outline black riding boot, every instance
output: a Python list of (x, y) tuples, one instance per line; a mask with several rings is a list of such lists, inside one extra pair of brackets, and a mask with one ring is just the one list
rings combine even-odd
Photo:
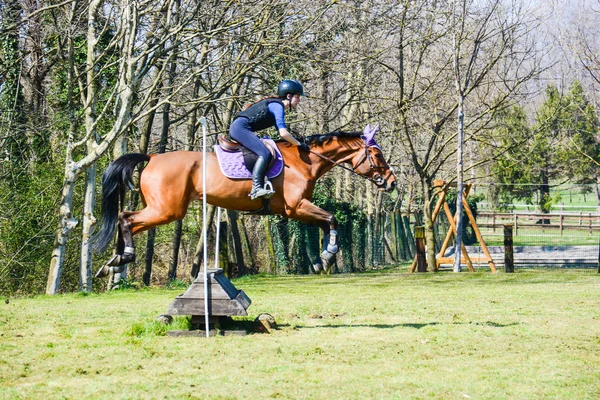
[(250, 194), (251, 200), (261, 197), (269, 198), (275, 193), (270, 182), (265, 183), (265, 177), (267, 165), (267, 161), (262, 157), (258, 157), (254, 166), (252, 173), (252, 189)]

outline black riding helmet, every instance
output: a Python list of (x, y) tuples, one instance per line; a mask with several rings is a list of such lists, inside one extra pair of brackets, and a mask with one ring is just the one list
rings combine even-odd
[(305, 97), (303, 85), (297, 80), (286, 79), (281, 82), (278, 87), (277, 93), (278, 97), (282, 98), (286, 98), (288, 94), (298, 94)]

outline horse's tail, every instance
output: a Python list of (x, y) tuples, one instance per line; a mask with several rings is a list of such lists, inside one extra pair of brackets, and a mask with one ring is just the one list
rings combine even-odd
[(103, 222), (100, 231), (92, 237), (93, 249), (96, 252), (103, 252), (108, 246), (114, 235), (117, 225), (117, 219), (119, 212), (119, 204), (123, 204), (126, 188), (126, 184), (130, 189), (134, 188), (132, 177), (136, 165), (142, 162), (150, 160), (150, 156), (146, 154), (131, 153), (122, 156), (110, 164), (102, 176), (102, 206)]

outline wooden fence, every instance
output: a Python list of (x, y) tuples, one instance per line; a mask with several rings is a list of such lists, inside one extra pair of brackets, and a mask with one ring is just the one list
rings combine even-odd
[(480, 228), (486, 228), (492, 231), (502, 233), (504, 224), (512, 224), (514, 227), (514, 233), (517, 237), (519, 229), (528, 228), (534, 228), (546, 230), (557, 230), (562, 237), (564, 231), (568, 230), (571, 231), (575, 230), (589, 233), (591, 235), (595, 233), (600, 233), (600, 213), (567, 212), (551, 213), (529, 212), (514, 212), (510, 213), (492, 212), (483, 212), (479, 211), (477, 215), (477, 223)]

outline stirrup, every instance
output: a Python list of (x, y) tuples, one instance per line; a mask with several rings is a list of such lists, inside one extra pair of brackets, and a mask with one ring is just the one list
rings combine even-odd
[(255, 188), (254, 186), (249, 196), (250, 198), (251, 196), (251, 201), (262, 197), (266, 199), (269, 199), (275, 192), (270, 181), (268, 180), (267, 179), (263, 188)]

